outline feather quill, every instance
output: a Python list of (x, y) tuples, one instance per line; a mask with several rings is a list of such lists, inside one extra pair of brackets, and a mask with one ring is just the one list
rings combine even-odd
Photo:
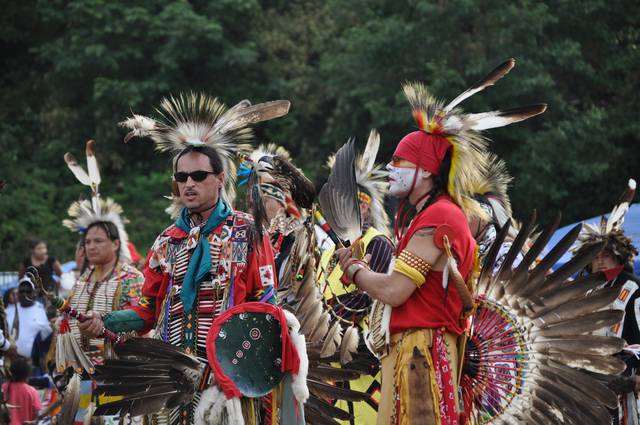
[(353, 360), (353, 354), (357, 352), (358, 348), (359, 340), (359, 336), (357, 328), (355, 326), (351, 326), (345, 331), (340, 347), (340, 362), (343, 364), (347, 364)]
[(73, 374), (68, 384), (64, 394), (64, 398), (59, 417), (59, 425), (72, 425), (79, 407), (80, 399), (80, 378), (78, 374)]
[(335, 163), (331, 170), (328, 180), (321, 188), (318, 199), (324, 216), (331, 228), (342, 241), (354, 242), (361, 234), (361, 226), (354, 164), (355, 158), (354, 142), (352, 138), (337, 151), (335, 158)]
[(471, 129), (477, 131), (481, 131), (494, 128), (498, 128), (529, 119), (545, 112), (547, 108), (547, 104), (536, 104), (527, 106), (504, 110), (499, 110), (481, 113), (471, 114), (466, 115), (465, 120), (465, 125)]
[(624, 312), (620, 310), (605, 310), (598, 311), (551, 325), (546, 325), (532, 332), (532, 335), (537, 334), (544, 337), (559, 337), (567, 335), (575, 335), (598, 330), (615, 324), (621, 321), (623, 316)]
[(80, 183), (87, 186), (91, 187), (91, 180), (89, 176), (85, 170), (80, 166), (75, 158), (71, 153), (67, 152), (64, 156), (64, 159), (68, 167), (73, 174)]
[(94, 150), (95, 142), (94, 140), (89, 140), (86, 144), (86, 150), (87, 167), (88, 173), (93, 191), (96, 193), (98, 192), (98, 188), (101, 182), (101, 178), (97, 161)]
[(320, 357), (325, 358), (333, 356), (337, 350), (340, 346), (342, 339), (342, 328), (339, 320), (335, 322), (326, 336), (321, 350)]
[(448, 113), (454, 108), (468, 98), (485, 89), (493, 85), (507, 74), (515, 65), (515, 59), (511, 58), (501, 64), (484, 77), (478, 81), (466, 90), (451, 101), (444, 109), (444, 113)]
[(310, 391), (317, 396), (332, 399), (338, 399), (350, 401), (359, 401), (369, 399), (370, 397), (368, 393), (337, 387), (318, 381), (312, 379), (308, 379), (308, 383)]

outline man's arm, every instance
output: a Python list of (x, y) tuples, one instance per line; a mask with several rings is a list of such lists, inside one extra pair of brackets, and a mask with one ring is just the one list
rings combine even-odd
[[(392, 306), (397, 307), (403, 304), (421, 284), (395, 269), (391, 274), (377, 273), (367, 269), (361, 269), (355, 273), (354, 283), (362, 290), (366, 292), (372, 297)], [(446, 263), (446, 259), (441, 250), (437, 248), (433, 240), (433, 229), (428, 228), (417, 231), (411, 239), (405, 249), (432, 266), (432, 270), (441, 271)], [(357, 261), (351, 255), (350, 249), (343, 248), (337, 251), (340, 261), (341, 268), (346, 271), (350, 265)]]
[(142, 297), (139, 298), (137, 305), (129, 305), (125, 309), (111, 312), (104, 315), (104, 321), (100, 314), (92, 311), (85, 314), (90, 320), (78, 324), (80, 332), (89, 337), (96, 337), (101, 334), (104, 328), (108, 329), (114, 332), (121, 332), (136, 331), (143, 334), (149, 331), (155, 323), (156, 318), (155, 313), (157, 296), (162, 290), (166, 290), (166, 286), (169, 276), (167, 273), (163, 273), (160, 268), (154, 268), (150, 266), (150, 260), (153, 253), (150, 252), (144, 267), (144, 283), (142, 289)]

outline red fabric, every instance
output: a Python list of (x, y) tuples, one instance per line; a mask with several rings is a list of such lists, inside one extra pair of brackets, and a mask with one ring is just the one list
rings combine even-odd
[(440, 328), (434, 336), (431, 354), (433, 361), (436, 381), (439, 389), (439, 405), (440, 421), (442, 425), (458, 425), (458, 418), (454, 390), (453, 379), (450, 361), (444, 340), (444, 332)]
[(260, 244), (254, 245), (255, 249), (252, 251), (248, 260), (248, 267), (240, 276), (241, 281), (234, 280), (234, 306), (252, 299), (259, 298), (260, 291), (265, 290), (269, 290), (263, 284), (260, 273), (260, 267), (266, 267), (270, 266), (273, 280), (273, 286), (274, 292), (276, 287), (276, 272), (272, 246), (269, 237), (265, 234)]
[(428, 134), (422, 131), (415, 131), (405, 136), (399, 143), (393, 155), (413, 163), (418, 167), (426, 170), (434, 175), (438, 175), (440, 165), (445, 156), (446, 152), (452, 147), (451, 143), (444, 137), (439, 135)]
[(214, 375), (217, 384), (228, 399), (235, 397), (241, 397), (241, 393), (233, 381), (227, 376), (223, 372), (216, 358), (216, 350), (215, 341), (219, 333), (221, 326), (225, 322), (232, 316), (244, 312), (254, 312), (270, 314), (274, 316), (280, 322), (282, 343), (282, 355), (281, 372), (299, 373), (300, 360), (296, 349), (290, 338), (285, 315), (282, 309), (271, 304), (266, 303), (248, 302), (231, 308), (227, 310), (215, 319), (208, 333), (206, 342), (207, 352), (207, 358)]
[(133, 263), (136, 263), (142, 259), (142, 257), (137, 250), (134, 244), (133, 244), (130, 240), (127, 245), (128, 245), (128, 249)]
[(69, 332), (70, 332), (70, 327), (68, 319), (65, 318), (61, 320), (59, 328), (59, 335), (63, 335)]
[[(459, 295), (454, 285), (450, 283), (445, 303), (445, 293), (442, 284), (442, 271), (430, 271), (426, 277), (426, 281), (420, 288), (416, 289), (405, 303), (392, 309), (390, 327), (391, 334), (400, 333), (408, 329), (425, 328), (446, 328), (448, 332), (460, 335), (463, 331), (463, 327), (460, 321), (462, 310), (462, 303)], [(452, 229), (455, 236), (450, 240), (453, 252), (458, 262), (458, 267), (465, 280), (473, 268), (476, 243), (470, 232), (466, 217), (460, 208), (446, 195), (442, 195), (431, 205), (416, 216), (411, 223), (406, 233), (400, 241), (397, 248), (397, 254), (403, 251), (412, 237), (419, 229), (430, 228), (437, 229), (439, 225), (448, 224)]]
[[(170, 275), (167, 273), (159, 272), (149, 266), (149, 262), (154, 253), (150, 249), (143, 268), (144, 282), (141, 292), (142, 296), (137, 306), (130, 306), (127, 308), (134, 311), (143, 319), (145, 324), (140, 333), (144, 334), (148, 332), (153, 328), (160, 313), (158, 306), (162, 305), (167, 292), (170, 281)], [(162, 233), (174, 239), (184, 239), (188, 237), (188, 234), (176, 226), (172, 225)]]
[(7, 382), (2, 385), (2, 390), (5, 397), (8, 397), (8, 404), (16, 406), (16, 408), (10, 409), (11, 425), (21, 425), (26, 422), (34, 420), (38, 412), (42, 407), (40, 399), (37, 390), (24, 382)]
[(624, 266), (625, 265), (620, 265), (620, 266), (605, 270), (603, 272), (605, 275), (607, 283), (608, 282), (613, 280), (617, 278), (623, 270)]
[(159, 309), (155, 308), (157, 305), (161, 305), (167, 291), (169, 280), (169, 274), (158, 272), (149, 266), (149, 261), (153, 253), (150, 249), (143, 269), (144, 279), (144, 283), (142, 289), (142, 297), (137, 306), (130, 306), (129, 308), (137, 313), (144, 321), (145, 325), (141, 332), (143, 335), (152, 329), (159, 314)]
[(297, 218), (301, 218), (302, 217), (300, 212), (297, 206), (292, 198), (290, 194), (286, 193), (286, 210), (288, 214), (292, 216)]
[[(239, 272), (233, 282), (233, 304), (236, 305), (245, 302), (264, 288), (260, 274), (260, 267), (270, 265), (275, 274), (273, 251), (268, 236), (264, 235), (261, 244), (255, 244), (249, 255), (246, 269)], [(141, 332), (143, 334), (151, 330), (156, 322), (160, 313), (160, 308), (166, 296), (170, 281), (170, 274), (157, 271), (149, 266), (149, 260), (154, 255), (151, 249), (147, 256), (143, 270), (145, 280), (142, 289), (142, 298), (137, 306), (127, 307), (135, 312), (144, 320), (145, 325)], [(172, 224), (163, 234), (176, 239), (187, 239), (188, 234)], [(213, 232), (218, 232), (223, 223)], [(276, 280), (274, 276), (274, 291), (276, 286)]]

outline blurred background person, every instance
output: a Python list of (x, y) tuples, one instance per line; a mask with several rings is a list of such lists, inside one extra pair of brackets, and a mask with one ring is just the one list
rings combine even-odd
[(28, 267), (32, 266), (36, 268), (43, 282), (44, 288), (49, 291), (53, 289), (57, 294), (58, 290), (57, 281), (62, 274), (62, 270), (59, 262), (54, 256), (49, 256), (47, 244), (44, 240), (35, 240), (30, 243), (30, 255), (26, 257), (20, 265), (19, 272), (19, 278), (23, 277)]
[(10, 369), (10, 380), (2, 385), (2, 389), (5, 399), (12, 406), (16, 406), (10, 409), (10, 425), (21, 425), (36, 418), (39, 411), (42, 407), (39, 395), (36, 389), (31, 386), (26, 382), (31, 373), (31, 365), (28, 359), (21, 357), (17, 357), (12, 363)]
[(11, 337), (15, 340), (18, 354), (30, 359), (35, 338), (39, 333), (43, 341), (51, 334), (52, 330), (43, 305), (36, 300), (36, 293), (34, 285), (28, 277), (23, 277), (20, 281), (18, 288), (18, 303), (8, 306), (6, 310), (8, 327)]

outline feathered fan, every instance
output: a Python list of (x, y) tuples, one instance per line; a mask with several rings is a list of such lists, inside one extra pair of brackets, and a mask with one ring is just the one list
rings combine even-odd
[(593, 336), (589, 333), (621, 320), (622, 311), (601, 310), (618, 296), (619, 290), (596, 289), (603, 279), (599, 274), (572, 281), (567, 279), (585, 266), (602, 249), (602, 244), (595, 244), (555, 271), (547, 272), (569, 248), (580, 232), (580, 224), (573, 229), (536, 264), (537, 259), (559, 224), (559, 217), (544, 229), (518, 266), (513, 262), (532, 232), (535, 219), (535, 214), (523, 225), (500, 267), (495, 267), (496, 256), (509, 230), (509, 222), (502, 228), (487, 255), (478, 283), (475, 308), (471, 318), (470, 335), (466, 351), (464, 373), (462, 377), (463, 398), (470, 423), (523, 424), (567, 424), (608, 423), (610, 419), (608, 409), (617, 407), (617, 396), (585, 371), (616, 375), (625, 369), (625, 363), (611, 355), (622, 350), (623, 342), (620, 338)]
[(330, 173), (328, 180), (321, 188), (318, 199), (323, 215), (336, 235), (343, 241), (354, 242), (361, 234), (361, 219), (357, 194), (358, 190), (354, 165), (355, 157), (354, 140), (352, 138), (338, 150), (335, 156), (335, 161)]
[[(326, 425), (337, 425), (337, 420), (348, 420), (352, 417), (348, 412), (330, 404), (327, 400), (347, 400), (356, 401), (370, 398), (367, 393), (347, 389), (342, 387), (343, 382), (355, 379), (375, 368), (370, 355), (363, 344), (359, 344), (358, 330), (352, 324), (340, 318), (324, 300), (317, 281), (317, 266), (318, 260), (315, 255), (309, 255), (317, 245), (314, 230), (309, 220), (297, 231), (295, 241), (285, 267), (279, 287), (278, 299), (283, 308), (292, 310), (301, 323), (300, 332), (305, 335), (307, 342), (307, 352), (309, 360), (308, 385), (311, 395), (305, 406), (305, 418), (309, 424)], [(335, 366), (338, 361), (343, 367)]]
[(120, 400), (97, 406), (94, 416), (130, 413), (133, 416), (155, 413), (166, 407), (170, 409), (178, 406), (182, 403), (190, 401), (197, 389), (203, 367), (196, 357), (186, 354), (178, 348), (151, 338), (132, 338), (114, 348), (119, 359), (108, 360), (104, 365), (96, 366), (95, 378), (99, 383), (95, 394), (114, 395), (128, 394)]
[[(380, 145), (380, 135), (377, 130), (371, 129), (364, 151), (356, 156), (354, 165), (356, 180), (359, 190), (364, 190), (371, 198), (370, 213), (373, 227), (384, 233), (388, 233), (389, 219), (384, 207), (384, 197), (388, 190), (387, 173), (380, 164), (376, 164), (375, 161)], [(329, 169), (333, 168), (335, 164), (335, 155), (330, 155), (326, 164)]]

